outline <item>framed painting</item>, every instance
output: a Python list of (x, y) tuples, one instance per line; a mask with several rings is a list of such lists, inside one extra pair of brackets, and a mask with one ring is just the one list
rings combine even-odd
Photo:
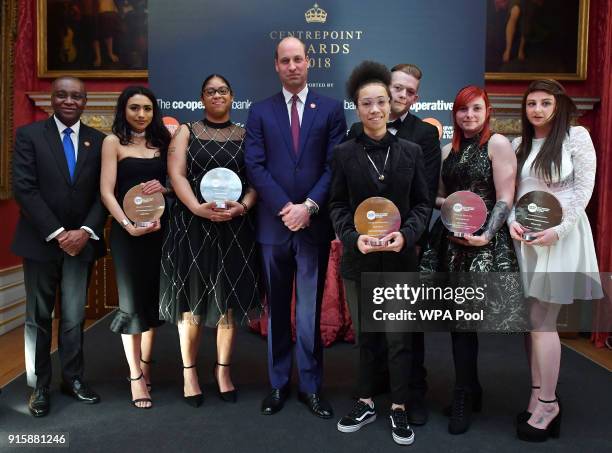
[(0, 142), (0, 199), (6, 199), (11, 198), (10, 161), (13, 143), (13, 81), (14, 59), (14, 47), (17, 30), (17, 0), (6, 0), (1, 3), (0, 19), (1, 23), (0, 49), (2, 62), (0, 66), (0, 134), (3, 138)]
[(67, 73), (82, 78), (144, 78), (148, 76), (147, 69), (148, 41), (147, 0), (37, 0), (37, 58), (38, 76), (53, 78)]
[(487, 0), (487, 27), (485, 68), (487, 80), (530, 80), (540, 78), (552, 78), (562, 80), (586, 80), (587, 65), (589, 0)]

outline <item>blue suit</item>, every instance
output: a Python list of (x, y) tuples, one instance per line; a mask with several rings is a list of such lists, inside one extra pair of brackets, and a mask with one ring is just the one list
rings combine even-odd
[[(268, 364), (272, 388), (282, 388), (289, 383), (292, 363), (292, 350), (290, 305), (294, 280), (296, 289), (296, 318), (297, 348), (296, 355), (301, 391), (309, 393), (319, 392), (322, 373), (322, 349), (319, 330), (320, 309), (330, 244), (333, 234), (327, 208), (331, 174), (330, 165), (334, 146), (340, 142), (346, 132), (346, 124), (341, 103), (308, 90), (300, 130), (300, 144), (298, 152), (294, 152), (287, 107), (282, 92), (251, 106), (246, 126), (245, 164), (249, 181), (258, 194), (256, 238), (261, 247), (269, 311)], [(289, 231), (278, 214), (287, 203), (303, 203), (307, 197), (314, 201), (320, 206), (319, 213), (311, 217), (309, 227), (295, 232)]]

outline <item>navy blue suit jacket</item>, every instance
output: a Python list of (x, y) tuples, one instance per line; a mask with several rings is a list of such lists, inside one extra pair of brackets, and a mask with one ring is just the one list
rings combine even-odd
[[(301, 123), (299, 152), (294, 152), (287, 107), (282, 92), (251, 106), (246, 126), (245, 163), (249, 182), (258, 193), (257, 221), (257, 241), (262, 244), (275, 245), (284, 243), (294, 234), (311, 244), (322, 244), (330, 241), (333, 237), (327, 206), (331, 177), (331, 162), (334, 146), (341, 142), (347, 128), (342, 105), (339, 101), (318, 94), (309, 89)], [(303, 203), (308, 197), (319, 205), (319, 213), (311, 217), (310, 226), (295, 233), (291, 232), (283, 223), (278, 213), (288, 202)]]

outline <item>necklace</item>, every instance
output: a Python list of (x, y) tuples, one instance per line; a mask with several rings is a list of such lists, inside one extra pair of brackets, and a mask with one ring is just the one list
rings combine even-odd
[[(382, 172), (380, 172), (374, 162), (371, 158), (367, 152), (366, 151), (366, 155), (368, 158), (378, 176), (378, 180), (383, 182), (385, 178), (384, 173), (389, 155), (390, 149), (390, 145), (387, 150), (387, 151), (383, 167)], [(365, 152), (365, 147), (364, 150)]]
[(145, 137), (146, 133), (146, 131), (138, 132), (131, 130), (131, 136), (134, 137)]

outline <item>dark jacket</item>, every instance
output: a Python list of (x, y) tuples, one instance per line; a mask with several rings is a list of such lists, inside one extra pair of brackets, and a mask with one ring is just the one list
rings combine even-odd
[[(438, 131), (436, 127), (423, 121), (415, 115), (408, 113), (397, 132), (396, 136), (412, 142), (420, 146), (423, 154), (424, 162), (424, 175), (430, 198), (430, 205), (433, 210), (435, 202), (437, 194), (441, 162), (441, 151)], [(352, 124), (347, 136), (347, 140), (356, 137), (363, 132), (363, 127), (361, 122)], [(426, 242), (428, 228), (426, 228), (418, 244), (424, 246)]]
[(51, 118), (33, 123), (18, 129), (12, 159), (14, 197), (20, 208), (20, 216), (11, 249), (17, 255), (37, 261), (50, 261), (60, 258), (63, 252), (55, 239), (46, 243), (46, 238), (62, 226), (67, 230), (78, 229), (82, 226), (90, 227), (100, 239), (96, 240), (90, 239), (78, 256), (84, 261), (92, 261), (104, 255), (106, 250), (103, 231), (107, 216), (106, 211), (101, 203), (99, 186), (101, 165), (101, 145), (105, 136), (102, 132), (80, 123), (78, 155), (75, 170), (74, 182), (70, 181), (66, 159), (55, 121)]
[[(386, 186), (380, 191), (369, 173), (369, 162), (362, 145), (354, 138), (336, 146), (332, 163), (332, 178), (329, 207), (331, 219), (336, 233), (343, 244), (343, 254), (341, 264), (341, 273), (343, 278), (359, 281), (362, 272), (402, 272), (415, 271), (417, 262), (414, 247), (424, 230), (431, 211), (429, 196), (425, 179), (423, 157), (420, 147), (403, 139), (392, 137), (389, 159), (389, 170), (386, 174)], [(372, 253), (365, 255), (357, 249), (357, 240), (360, 234), (355, 230), (354, 214), (358, 206), (363, 200), (377, 196), (384, 197), (396, 204), (401, 216), (401, 225), (400, 230), (405, 240), (405, 246), (399, 253), (391, 252)]]

